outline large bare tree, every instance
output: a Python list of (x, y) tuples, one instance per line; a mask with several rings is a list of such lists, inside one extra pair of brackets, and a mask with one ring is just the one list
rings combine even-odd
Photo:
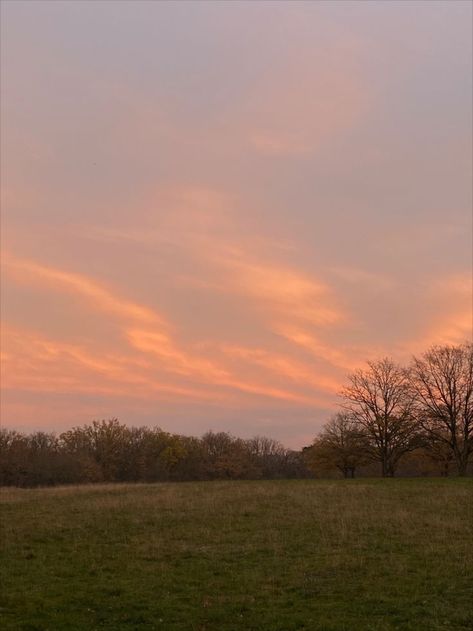
[(459, 346), (434, 346), (418, 358), (414, 358), (410, 370), (410, 378), (417, 405), (419, 422), (429, 437), (435, 441), (446, 443), (452, 449), (460, 476), (466, 474), (470, 456), (473, 452), (473, 343), (467, 343)]
[(358, 370), (349, 377), (350, 384), (342, 390), (341, 394), (344, 400), (343, 406), (353, 420), (366, 434), (370, 440), (373, 457), (380, 462), (383, 476), (393, 476), (400, 458), (406, 453), (416, 448), (418, 444), (417, 425), (413, 416), (413, 399), (406, 372), (389, 358), (373, 362), (368, 362), (367, 370)]

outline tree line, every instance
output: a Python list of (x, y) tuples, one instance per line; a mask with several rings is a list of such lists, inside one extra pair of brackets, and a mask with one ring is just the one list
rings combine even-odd
[(159, 428), (129, 427), (115, 419), (97, 421), (59, 434), (36, 432), (28, 434), (6, 429), (0, 430), (0, 485), (28, 486), (106, 482), (139, 482), (229, 479), (260, 479), (322, 477), (335, 474), (354, 478), (356, 474), (389, 476), (400, 475), (447, 475), (452, 472), (462, 476), (469, 474), (473, 449), (473, 344), (456, 346), (435, 346), (403, 368), (388, 358), (368, 363), (367, 368), (353, 372), (341, 394), (341, 410), (326, 423), (312, 444), (299, 451), (287, 449), (276, 440), (260, 436), (245, 440), (224, 432), (208, 432), (199, 438), (168, 433)]
[(28, 486), (106, 482), (142, 482), (226, 479), (293, 478), (304, 477), (308, 474), (303, 462), (301, 453), (284, 448), (278, 441), (259, 436), (246, 440), (235, 437), (225, 432), (208, 432), (199, 438), (168, 433), (159, 428), (139, 427), (129, 427), (114, 419), (109, 419), (74, 428), (57, 436), (51, 433), (37, 432), (28, 435), (15, 431), (3, 429), (0, 433), (0, 485)]

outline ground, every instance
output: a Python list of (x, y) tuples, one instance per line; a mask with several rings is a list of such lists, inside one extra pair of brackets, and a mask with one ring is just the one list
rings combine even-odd
[(146, 629), (212, 631), (288, 631), (302, 629), (320, 631), (448, 630), (473, 628), (473, 479), (397, 479), (371, 480), (245, 481), (174, 483), (146, 485), (106, 485), (27, 490), (2, 489), (2, 629), (22, 630)]

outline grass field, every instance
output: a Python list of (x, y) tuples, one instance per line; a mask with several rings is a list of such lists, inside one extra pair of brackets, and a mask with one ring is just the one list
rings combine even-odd
[(334, 631), (473, 629), (473, 480), (402, 479), (398, 480), (210, 482), (144, 485), (109, 485), (31, 490), (2, 490), (2, 628), (31, 630), (120, 629), (258, 630), (285, 631), (300, 629)]

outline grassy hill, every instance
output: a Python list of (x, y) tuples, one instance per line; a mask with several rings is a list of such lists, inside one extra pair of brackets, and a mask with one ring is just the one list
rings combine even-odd
[(28, 490), (10, 489), (2, 490), (2, 629), (46, 630), (121, 629), (290, 631), (298, 629), (334, 631), (473, 629), (473, 479), (397, 479), (392, 480), (209, 482), (144, 485), (105, 485)]

